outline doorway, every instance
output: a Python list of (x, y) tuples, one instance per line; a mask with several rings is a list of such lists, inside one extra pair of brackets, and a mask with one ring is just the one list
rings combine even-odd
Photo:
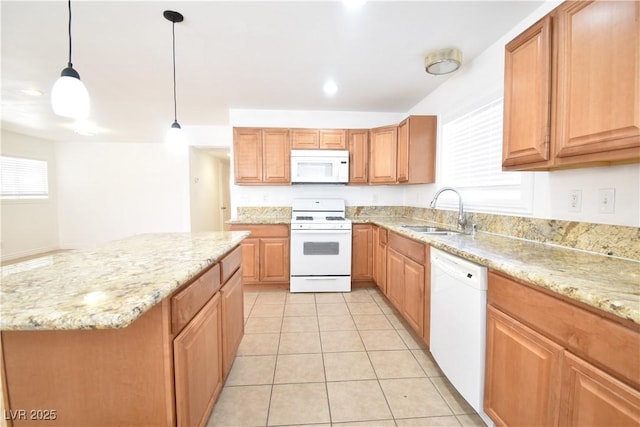
[(227, 222), (230, 217), (230, 166), (229, 149), (225, 148), (195, 147), (190, 147), (190, 204), (191, 232), (208, 231), (227, 231)]

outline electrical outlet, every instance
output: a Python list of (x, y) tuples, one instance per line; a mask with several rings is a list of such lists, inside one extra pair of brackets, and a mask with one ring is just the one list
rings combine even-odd
[(580, 190), (572, 190), (569, 192), (568, 205), (568, 211), (571, 212), (581, 212), (582, 195), (582, 191)]
[(600, 213), (615, 213), (615, 188), (607, 188), (605, 189), (598, 189), (598, 209)]

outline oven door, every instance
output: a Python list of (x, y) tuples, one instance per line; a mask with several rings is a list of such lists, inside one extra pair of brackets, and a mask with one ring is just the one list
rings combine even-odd
[(351, 276), (351, 256), (352, 234), (351, 229), (343, 230), (303, 230), (297, 229), (291, 231), (291, 261), (290, 265), (291, 271), (291, 276)]

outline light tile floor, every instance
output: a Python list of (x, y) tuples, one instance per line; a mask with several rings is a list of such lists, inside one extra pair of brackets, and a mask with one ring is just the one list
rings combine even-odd
[(375, 288), (356, 288), (350, 293), (291, 294), (283, 290), (245, 292), (245, 333), (232, 368), (208, 422), (208, 426), (295, 426), (312, 425), (316, 427), (335, 426), (484, 426), (482, 420), (449, 383), (424, 347), (382, 294)]

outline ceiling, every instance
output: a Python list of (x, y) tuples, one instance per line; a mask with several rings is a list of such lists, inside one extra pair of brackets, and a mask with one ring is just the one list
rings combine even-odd
[[(447, 47), (460, 47), (467, 67), (470, 61), (540, 5), (543, 1), (370, 1), (359, 8), (349, 8), (340, 1), (177, 1), (171, 2), (114, 0), (110, 1), (75, 0), (72, 4), (73, 64), (92, 97), (90, 119), (98, 130), (93, 137), (76, 134), (73, 121), (55, 116), (50, 107), (50, 89), (67, 62), (67, 1), (0, 1), (2, 48), (2, 128), (18, 132), (60, 141), (160, 142), (173, 120), (171, 25), (161, 13), (169, 8), (183, 13), (185, 21), (175, 24), (178, 122), (183, 126), (228, 125), (228, 109), (326, 110), (343, 111), (406, 112), (448, 78), (424, 73), (423, 58), (431, 50)], [(321, 88), (330, 77), (340, 89), (334, 97), (326, 97)], [(37, 89), (43, 93), (39, 98), (24, 93), (23, 89)]]

